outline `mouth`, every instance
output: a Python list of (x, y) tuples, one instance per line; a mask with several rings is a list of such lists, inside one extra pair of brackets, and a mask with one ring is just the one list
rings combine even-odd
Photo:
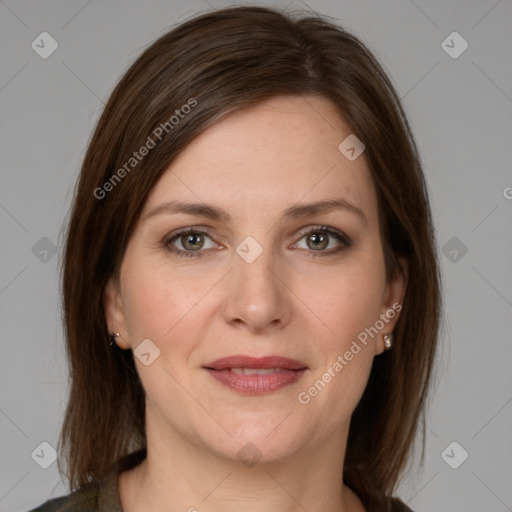
[(217, 381), (231, 389), (243, 394), (252, 395), (267, 394), (281, 389), (298, 381), (309, 368), (303, 363), (296, 360), (279, 356), (270, 356), (259, 358), (241, 355), (236, 355), (216, 360), (202, 367)]

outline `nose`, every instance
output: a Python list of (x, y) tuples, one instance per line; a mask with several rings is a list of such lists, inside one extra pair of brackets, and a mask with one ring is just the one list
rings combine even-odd
[(229, 275), (229, 279), (224, 304), (224, 313), (226, 321), (235, 327), (244, 328), (253, 333), (264, 333), (283, 328), (289, 321), (291, 314), (291, 302), (292, 291), (287, 287), (283, 264), (279, 265), (271, 250), (264, 249), (255, 260), (245, 259), (236, 252), (233, 256), (233, 268)]

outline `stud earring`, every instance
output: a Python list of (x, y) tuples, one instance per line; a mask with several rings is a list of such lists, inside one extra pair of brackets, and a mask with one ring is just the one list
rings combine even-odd
[(385, 348), (386, 351), (391, 349), (393, 340), (393, 335), (392, 333), (388, 333), (383, 335), (384, 342)]
[(116, 344), (116, 339), (121, 335), (118, 333), (111, 333), (109, 337), (109, 343), (110, 347), (113, 347), (114, 344)]

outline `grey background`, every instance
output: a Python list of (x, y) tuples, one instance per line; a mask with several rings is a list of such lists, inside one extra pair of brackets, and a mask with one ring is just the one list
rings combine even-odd
[[(365, 41), (387, 70), (404, 102), (420, 149), (431, 193), (445, 285), (446, 319), (435, 389), (429, 408), (425, 467), (419, 472), (417, 460), (400, 489), (401, 496), (417, 512), (501, 512), (512, 510), (512, 383), (511, 360), (512, 294), (511, 237), (512, 202), (512, 94), (512, 2), (508, 0), (456, 1), (396, 0), (383, 2), (311, 0), (308, 5), (314, 10), (334, 18)], [(55, 448), (66, 401), (67, 378), (60, 318), (59, 269), (62, 245), (61, 229), (68, 212), (73, 187), (87, 143), (104, 104), (116, 81), (142, 50), (168, 28), (202, 11), (237, 4), (202, 0), (187, 2), (186, 6), (177, 1), (24, 1), (0, 0), (0, 107), (1, 111), (0, 244), (1, 385), (0, 400), (0, 511), (23, 511), (68, 492), (59, 478), (56, 463), (43, 470), (30, 455), (44, 440)], [(42, 59), (30, 45), (45, 30), (60, 44), (50, 58)], [(470, 454), (467, 460), (455, 470), (440, 455), (455, 440)], [(454, 60), (440, 45), (455, 30), (469, 43), (468, 49)], [(283, 6), (290, 2), (244, 2)], [(462, 452), (458, 446), (450, 455), (455, 462)], [(289, 7), (304, 8), (306, 4), (296, 1)], [(59, 251), (52, 256), (53, 243)]]

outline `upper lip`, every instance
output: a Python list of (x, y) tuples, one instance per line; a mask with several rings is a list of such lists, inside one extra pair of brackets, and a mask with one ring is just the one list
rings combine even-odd
[(308, 367), (305, 364), (297, 360), (292, 359), (275, 355), (256, 358), (254, 357), (243, 355), (234, 355), (218, 359), (203, 366), (206, 368), (218, 370), (230, 368), (240, 368), (263, 369), (280, 368), (294, 370), (306, 369)]

